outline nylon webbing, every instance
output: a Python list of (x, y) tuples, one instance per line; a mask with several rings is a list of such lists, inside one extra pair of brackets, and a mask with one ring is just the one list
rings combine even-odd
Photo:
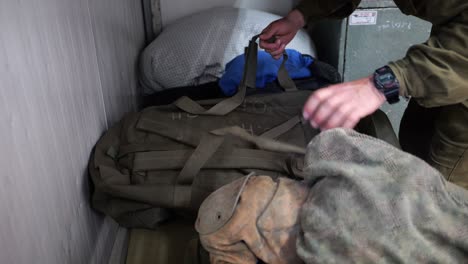
[(239, 127), (235, 126), (234, 127), (230, 127), (218, 129), (211, 132), (216, 135), (220, 135), (223, 136), (229, 134), (233, 135), (244, 140), (252, 143), (256, 145), (260, 149), (276, 152), (289, 153), (293, 153), (298, 154), (305, 155), (305, 149), (291, 144), (284, 143), (274, 140), (257, 136), (254, 136), (250, 134), (245, 130)]
[[(194, 178), (204, 166), (206, 162), (210, 159), (223, 143), (226, 134), (231, 134), (249, 142), (253, 143), (262, 149), (273, 151), (291, 153), (297, 153), (301, 154), (302, 149), (292, 145), (282, 143), (269, 139), (250, 135), (245, 130), (238, 127), (230, 127), (212, 131), (212, 135), (208, 135), (203, 138), (198, 146), (185, 164), (177, 179), (177, 184), (191, 184)], [(287, 129), (292, 122), (287, 121), (287, 126), (280, 127), (280, 128), (273, 132), (279, 133)], [(268, 162), (264, 161), (267, 166), (275, 167), (276, 160)], [(250, 159), (262, 160), (265, 157), (251, 156)], [(237, 161), (239, 157), (235, 158), (231, 157), (231, 161)], [(242, 162), (236, 165), (241, 168)]]
[(299, 116), (296, 116), (278, 126), (275, 127), (267, 131), (260, 135), (260, 137), (272, 139), (275, 139), (280, 136), (291, 130), (293, 128), (298, 124), (302, 122)]
[[(277, 153), (268, 151), (240, 148), (233, 148), (228, 150), (224, 149), (220, 149), (215, 153), (221, 155), (214, 155), (204, 164), (202, 168), (207, 169), (253, 169), (283, 172), (289, 172), (287, 165), (285, 161), (290, 159), (291, 155), (286, 153)], [(190, 150), (178, 150), (174, 151), (153, 151), (136, 153), (133, 166), (133, 171), (170, 170), (179, 170), (183, 168), (189, 158), (193, 155), (194, 151)]]
[[(186, 96), (180, 98), (173, 104), (182, 110), (189, 113), (199, 115), (226, 115), (242, 104), (245, 98), (247, 87), (255, 88), (256, 84), (257, 59), (258, 51), (258, 45), (256, 41), (259, 35), (255, 35), (250, 41), (248, 47), (245, 51), (245, 63), (242, 80), (237, 92), (235, 95), (216, 104), (209, 109), (206, 109), (198, 103)], [(288, 59), (286, 52), (283, 53), (283, 61), (278, 72), (278, 81), (283, 88), (287, 91), (297, 91), (296, 85), (289, 75), (285, 66)]]
[(177, 184), (191, 184), (194, 178), (199, 172), (206, 163), (213, 155), (217, 151), (224, 141), (224, 137), (221, 137), (212, 135), (208, 135), (203, 137), (200, 143), (193, 153), (187, 161), (177, 177)]
[[(226, 135), (230, 134), (257, 145), (259, 148), (276, 152), (304, 154), (305, 150), (299, 147), (279, 142), (272, 139), (288, 131), (298, 123), (300, 120), (297, 116), (264, 133), (265, 138), (251, 135), (246, 131), (239, 127), (231, 127), (215, 130), (209, 133), (197, 130), (193, 128), (189, 129), (184, 129), (179, 126), (172, 126), (169, 124), (157, 121), (153, 119), (143, 118), (137, 123), (137, 128), (152, 132), (196, 148), (193, 152), (181, 150), (171, 151), (155, 151), (143, 153), (137, 153), (134, 160), (133, 169), (140, 170), (146, 166), (152, 166), (147, 164), (148, 162), (152, 164), (161, 164), (170, 166), (178, 166), (182, 160), (185, 162), (183, 167), (177, 179), (177, 184), (191, 184), (194, 178), (222, 144)], [(232, 156), (226, 158), (230, 160), (230, 166), (241, 168), (255, 168), (255, 164), (250, 164), (254, 160), (261, 163), (268, 169), (275, 168), (278, 161), (273, 160), (265, 161), (265, 153), (260, 153), (261, 157), (249, 155), (247, 160), (242, 158), (242, 156)], [(246, 160), (250, 165), (245, 167)], [(183, 138), (183, 133), (189, 138)], [(127, 150), (133, 150), (130, 145)], [(199, 141), (198, 145), (194, 142)]]
[(158, 121), (153, 115), (153, 118), (146, 118), (144, 117), (139, 120), (136, 126), (137, 129), (139, 129), (157, 134), (161, 136), (166, 137), (175, 141), (188, 145), (192, 147), (197, 147), (201, 140), (204, 134), (206, 134), (209, 132), (202, 131), (192, 127), (186, 126), (183, 124), (179, 123), (175, 125), (168, 122)]
[(120, 146), (117, 158), (121, 158), (129, 154), (138, 152), (153, 151), (162, 151), (167, 150), (167, 147), (163, 145), (162, 146), (160, 142), (150, 142), (146, 143), (137, 143), (124, 145)]
[[(202, 137), (202, 132), (188, 126), (181, 127), (181, 123), (174, 127), (167, 123), (158, 122), (148, 118), (141, 118), (136, 128), (151, 132), (156, 131), (157, 134), (182, 143), (195, 148)], [(160, 142), (148, 142), (146, 143), (138, 143), (123, 145), (119, 147), (117, 158), (121, 158), (131, 153), (147, 151), (162, 151), (167, 150), (163, 145), (162, 147)], [(260, 137), (275, 139), (287, 132), (301, 122), (299, 117), (296, 116), (260, 135)], [(187, 136), (184, 136), (182, 131), (187, 131)], [(178, 130), (178, 134), (174, 132)]]
[(285, 65), (288, 59), (288, 55), (285, 51), (283, 55), (283, 60), (278, 71), (278, 76), (277, 78), (280, 85), (287, 92), (296, 91), (298, 90), (294, 82), (291, 78), (287, 70)]
[(204, 108), (199, 104), (191, 99), (185, 96), (177, 100), (174, 104), (179, 108), (184, 111), (192, 114), (201, 115), (225, 115), (232, 111), (242, 104), (244, 100), (247, 88), (247, 86), (254, 88), (256, 81), (257, 56), (258, 50), (258, 46), (256, 42), (256, 38), (253, 38), (249, 43), (249, 47), (246, 53), (246, 63), (244, 68), (244, 72), (242, 81), (238, 89), (238, 92), (233, 96), (220, 102), (209, 109), (208, 110)]
[[(237, 126), (218, 129), (210, 132), (215, 135), (223, 136), (229, 134), (236, 136), (244, 140), (254, 144), (261, 149), (279, 152), (288, 153), (305, 154), (305, 149), (303, 148), (286, 143), (279, 142), (272, 139), (288, 131), (297, 124), (300, 120), (296, 115), (295, 117), (264, 133), (271, 138), (260, 136), (255, 136), (250, 134), (245, 130)], [(182, 143), (197, 148), (201, 141), (203, 136), (208, 134), (208, 132), (198, 130), (198, 129), (181, 124), (177, 124), (177, 126), (147, 118), (141, 118), (137, 124), (137, 128), (157, 134)]]

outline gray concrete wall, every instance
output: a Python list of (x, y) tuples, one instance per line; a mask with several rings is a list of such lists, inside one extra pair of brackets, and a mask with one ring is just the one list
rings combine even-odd
[(101, 134), (124, 113), (135, 108), (137, 95), (136, 72), (136, 58), (144, 43), (144, 30), (140, 1), (128, 0), (0, 0), (0, 182), (0, 264), (106, 263), (118, 228), (115, 223), (92, 211), (89, 204), (89, 191), (86, 168), (91, 149)]

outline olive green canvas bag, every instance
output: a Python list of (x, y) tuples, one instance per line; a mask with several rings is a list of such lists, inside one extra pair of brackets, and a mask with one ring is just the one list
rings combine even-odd
[(252, 172), (277, 177), (302, 178), (303, 159), (306, 145), (319, 131), (312, 129), (302, 118), (302, 108), (312, 91), (297, 90), (284, 67), (285, 57), (278, 73), (278, 81), (287, 92), (281, 93), (244, 96), (248, 87), (255, 88), (255, 83), (258, 45), (254, 36), (246, 50), (246, 64), (242, 81), (236, 95), (226, 99), (195, 102), (184, 96), (171, 105), (150, 107), (139, 112), (126, 115), (120, 122), (106, 132), (96, 145), (90, 161), (89, 170), (94, 186), (92, 204), (94, 208), (112, 217), (123, 226), (153, 228), (173, 214), (195, 215), (201, 203), (207, 196), (220, 187)]

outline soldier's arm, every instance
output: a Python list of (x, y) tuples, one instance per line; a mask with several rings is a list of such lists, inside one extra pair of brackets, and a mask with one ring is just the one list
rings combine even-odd
[[(326, 17), (333, 18), (343, 18), (349, 16), (357, 7), (361, 0), (302, 0), (294, 10), (293, 10), (285, 17), (275, 21), (268, 25), (262, 32), (260, 39), (260, 47), (264, 49), (271, 54), (274, 58), (279, 59), (282, 55), (286, 47), (295, 36), (299, 29), (305, 26), (309, 22), (313, 22)], [(275, 42), (270, 42), (271, 37), (275, 37)]]
[(410, 96), (416, 99), (422, 106), (429, 107), (434, 107), (459, 103), (464, 103), (468, 105), (468, 10), (466, 10), (450, 19), (440, 19), (440, 17), (425, 16), (422, 14), (414, 13), (416, 15), (434, 23), (430, 38), (426, 43), (414, 46), (410, 48), (405, 58), (389, 64), (395, 74), (401, 85), (400, 94), (404, 96)]
[(349, 16), (357, 7), (362, 0), (302, 0), (296, 7), (297, 11), (298, 10), (303, 14), (305, 21), (310, 22), (314, 22), (324, 18), (334, 18), (341, 19)]

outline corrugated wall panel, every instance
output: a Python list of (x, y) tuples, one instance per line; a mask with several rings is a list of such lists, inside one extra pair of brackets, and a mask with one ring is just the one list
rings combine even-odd
[[(141, 18), (139, 1), (126, 1), (134, 6), (129, 12), (128, 5), (114, 7), (106, 12), (95, 13), (93, 7), (103, 1), (81, 0), (32, 0), (26, 1), (0, 0), (0, 145), (1, 149), (0, 160), (1, 173), (0, 196), (0, 264), (59, 263), (103, 263), (107, 258), (116, 229), (116, 224), (90, 210), (86, 166), (91, 148), (110, 122), (135, 106), (135, 87), (134, 56), (143, 43), (143, 27), (133, 29), (127, 48), (120, 41), (121, 36), (115, 39), (117, 45), (109, 46), (115, 37), (109, 35), (96, 37), (100, 32), (113, 30), (116, 16), (120, 16), (121, 20), (136, 21)], [(129, 31), (139, 23), (123, 22)], [(110, 58), (113, 66), (108, 68), (104, 66)], [(118, 85), (124, 82), (131, 92)]]
[(210, 8), (220, 6), (230, 6), (242, 8), (247, 8), (260, 10), (280, 15), (286, 15), (300, 0), (284, 0), (280, 1), (276, 0), (258, 0), (254, 1), (250, 0), (160, 0), (161, 13), (162, 17), (162, 24), (165, 26), (174, 22), (178, 19), (196, 12)]
[(141, 1), (129, 0), (89, 0), (90, 6), (90, 10), (95, 38), (104, 99), (109, 124), (115, 123), (125, 113), (136, 108), (137, 102), (137, 81), (136, 77), (137, 67), (137, 61), (140, 50), (144, 48), (145, 39), (144, 36), (144, 28)]

